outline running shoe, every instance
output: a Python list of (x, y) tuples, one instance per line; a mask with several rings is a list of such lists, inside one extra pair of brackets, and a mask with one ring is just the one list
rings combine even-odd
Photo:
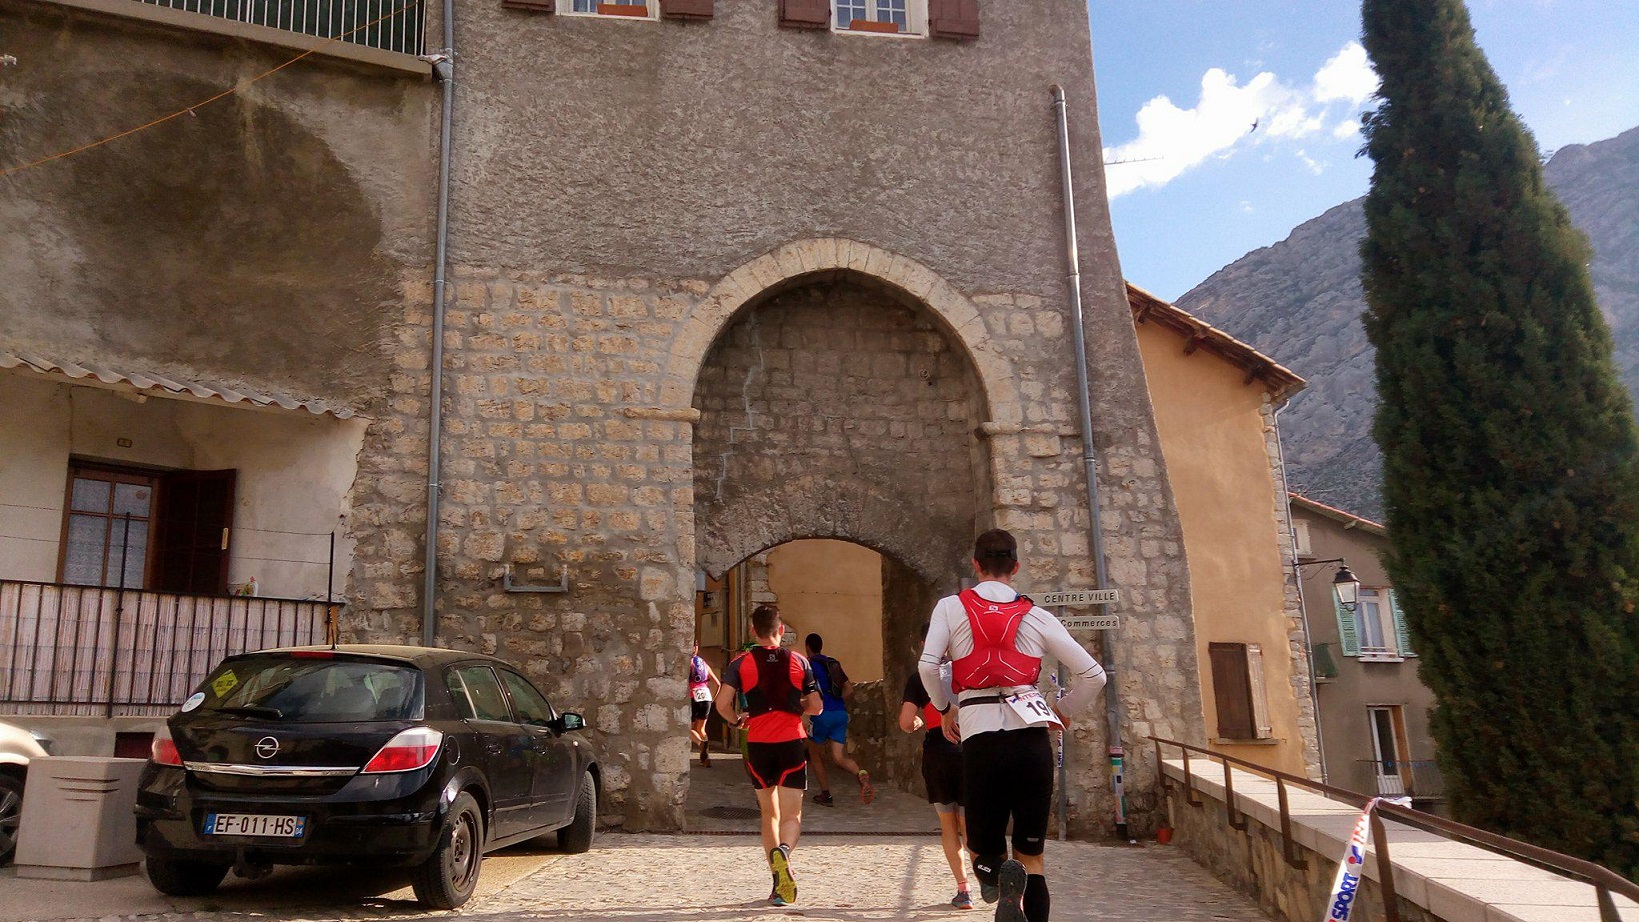
[(1023, 906), (1023, 897), (1027, 882), (1027, 873), (1024, 867), (1019, 861), (1010, 859), (1001, 864), (998, 874), (999, 901), (994, 922), (1027, 922)]
[(975, 860), (974, 868), (980, 883), (980, 894), (983, 901), (988, 904), (995, 904), (999, 898), (999, 888), (996, 882), (997, 874), (996, 870), (989, 867), (983, 867)]
[(834, 807), (835, 803), (831, 793), (827, 789), (817, 794), (812, 798), (813, 802), (818, 805), (830, 807)]
[[(786, 905), (796, 902), (797, 888), (789, 864), (789, 848), (782, 844), (769, 852), (769, 860), (774, 878), (774, 891), (770, 901), (773, 905)], [(1021, 915), (1018, 922), (1025, 922)]]
[(862, 803), (868, 805), (872, 803), (876, 796), (876, 791), (870, 780), (868, 771), (861, 769), (858, 774), (858, 778), (860, 785), (860, 792)]
[(949, 904), (954, 908), (961, 910), (972, 910), (974, 906), (969, 890), (963, 889), (958, 891)]

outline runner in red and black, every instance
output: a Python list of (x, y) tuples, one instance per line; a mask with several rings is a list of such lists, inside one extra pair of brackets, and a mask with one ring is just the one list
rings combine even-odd
[[(802, 803), (807, 781), (807, 734), (801, 717), (820, 713), (824, 705), (812, 670), (806, 658), (780, 646), (783, 625), (775, 605), (760, 605), (752, 613), (751, 626), (758, 645), (728, 664), (714, 704), (725, 720), (747, 731), (746, 769), (756, 793), (760, 811), (762, 844), (774, 879), (770, 903), (778, 907), (796, 902), (796, 887), (789, 862), (800, 835)], [(743, 694), (748, 709), (738, 712), (737, 699)]]

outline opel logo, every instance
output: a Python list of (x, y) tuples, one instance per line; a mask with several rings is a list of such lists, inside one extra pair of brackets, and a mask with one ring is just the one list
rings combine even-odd
[(255, 744), (254, 749), (257, 756), (264, 759), (270, 759), (279, 753), (280, 746), (279, 742), (270, 735), (261, 739)]

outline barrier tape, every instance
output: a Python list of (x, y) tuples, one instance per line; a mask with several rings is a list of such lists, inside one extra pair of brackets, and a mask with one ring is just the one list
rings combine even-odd
[(1373, 798), (1362, 809), (1347, 844), (1335, 878), (1323, 922), (1346, 922), (1351, 918), (1363, 875), (1366, 849), (1371, 841), (1371, 815), (1382, 798)]

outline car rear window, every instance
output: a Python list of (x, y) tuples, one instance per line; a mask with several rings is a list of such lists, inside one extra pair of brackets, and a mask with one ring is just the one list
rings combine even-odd
[(205, 698), (197, 710), (297, 722), (391, 721), (421, 718), (424, 709), (421, 671), (413, 667), (373, 661), (268, 654), (230, 660), (218, 667), (199, 689)]

